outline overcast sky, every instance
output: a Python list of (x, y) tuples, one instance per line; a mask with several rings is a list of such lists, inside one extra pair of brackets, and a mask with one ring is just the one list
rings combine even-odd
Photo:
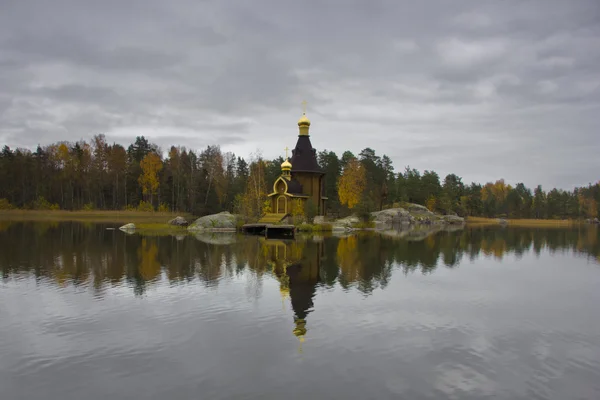
[(268, 158), (284, 155), (283, 147), (295, 145), (302, 100), (307, 100), (313, 147), (341, 152), (369, 147), (391, 156), (397, 171), (407, 166), (461, 175), (465, 182), (484, 182), (504, 178), (510, 183), (568, 188), (600, 180), (600, 0), (478, 1), (323, 0), (181, 1), (147, 0), (128, 1), (116, 0), (0, 0), (0, 145), (33, 148), (61, 140), (89, 139), (95, 134), (104, 132), (109, 140), (128, 145), (138, 135), (144, 135), (166, 150), (173, 144), (199, 149), (213, 143), (244, 157), (259, 148)]

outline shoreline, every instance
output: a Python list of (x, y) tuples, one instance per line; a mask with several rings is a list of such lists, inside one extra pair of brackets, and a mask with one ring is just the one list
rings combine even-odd
[(506, 226), (513, 227), (536, 228), (554, 228), (552, 227), (561, 228), (570, 227), (587, 224), (583, 221), (579, 220), (564, 220), (542, 219), (503, 219), (497, 218), (475, 217), (467, 217), (465, 220), (465, 225), (470, 226)]
[[(106, 210), (78, 211), (56, 210), (0, 210), (0, 221), (20, 221), (59, 222), (64, 221), (124, 224), (129, 223), (134, 223), (143, 229), (144, 225), (153, 231), (180, 230), (173, 226), (166, 225), (168, 221), (178, 216), (183, 216), (187, 221), (192, 221), (197, 218), (187, 213), (128, 211)], [(488, 226), (500, 226), (534, 228), (559, 228), (572, 227), (580, 225), (588, 225), (582, 220), (523, 219), (506, 219), (479, 217), (466, 217), (464, 225), (469, 227)], [(326, 223), (328, 229), (306, 229), (306, 231), (329, 231), (331, 223)], [(362, 227), (354, 230), (369, 230)], [(299, 231), (304, 230), (301, 224)]]

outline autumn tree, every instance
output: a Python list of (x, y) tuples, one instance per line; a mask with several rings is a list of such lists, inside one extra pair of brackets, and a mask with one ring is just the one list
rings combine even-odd
[(355, 158), (349, 160), (344, 168), (342, 175), (339, 180), (338, 189), (338, 195), (342, 205), (347, 205), (348, 209), (352, 209), (362, 201), (363, 195), (367, 184), (366, 179), (365, 169), (358, 160)]
[(147, 154), (140, 163), (140, 165), (142, 172), (138, 179), (138, 183), (142, 188), (143, 193), (146, 197), (150, 195), (150, 203), (153, 204), (153, 198), (159, 187), (159, 178), (158, 173), (162, 170), (163, 166), (161, 159), (156, 153), (152, 152)]
[(252, 154), (252, 161), (249, 167), (249, 172), (244, 193), (237, 196), (236, 201), (236, 210), (247, 218), (253, 219), (260, 218), (263, 214), (263, 210), (267, 200), (267, 186), (265, 178), (265, 174), (266, 164), (260, 152)]

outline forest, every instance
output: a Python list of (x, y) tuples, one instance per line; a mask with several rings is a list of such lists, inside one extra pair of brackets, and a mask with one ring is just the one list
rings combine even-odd
[[(255, 218), (268, 211), (267, 195), (272, 189), (271, 185), (279, 175), (283, 157), (268, 161), (258, 151), (246, 159), (228, 152), (222, 152), (219, 146), (208, 146), (199, 152), (173, 145), (166, 153), (141, 135), (126, 148), (119, 144), (109, 144), (103, 134), (93, 136), (92, 141), (61, 142), (39, 147), (34, 151), (4, 146), (0, 154), (0, 209), (83, 210), (127, 210), (188, 212), (198, 216), (224, 211), (228, 211)], [(569, 191), (553, 188), (545, 191), (540, 185), (532, 189), (519, 182), (513, 187), (501, 179), (485, 183), (464, 183), (460, 177), (452, 173), (442, 178), (434, 171), (426, 170), (422, 172), (409, 167), (396, 171), (388, 155), (377, 155), (375, 150), (367, 147), (358, 154), (346, 151), (340, 156), (328, 150), (318, 152), (318, 162), (326, 175), (327, 215), (344, 216), (351, 213), (379, 210), (406, 202), (421, 204), (433, 211), (464, 216), (551, 219), (584, 219), (597, 217), (600, 198), (600, 182)]]

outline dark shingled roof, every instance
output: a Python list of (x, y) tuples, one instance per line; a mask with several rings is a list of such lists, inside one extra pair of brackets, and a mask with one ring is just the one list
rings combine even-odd
[(309, 136), (300, 135), (298, 139), (295, 149), (292, 150), (292, 157), (291, 161), (292, 167), (292, 172), (314, 172), (323, 173), (318, 164), (316, 155), (316, 151), (312, 146)]
[(303, 194), (303, 188), (300, 182), (294, 179), (291, 179), (291, 180), (287, 182), (287, 188), (288, 188), (287, 192), (291, 194)]

